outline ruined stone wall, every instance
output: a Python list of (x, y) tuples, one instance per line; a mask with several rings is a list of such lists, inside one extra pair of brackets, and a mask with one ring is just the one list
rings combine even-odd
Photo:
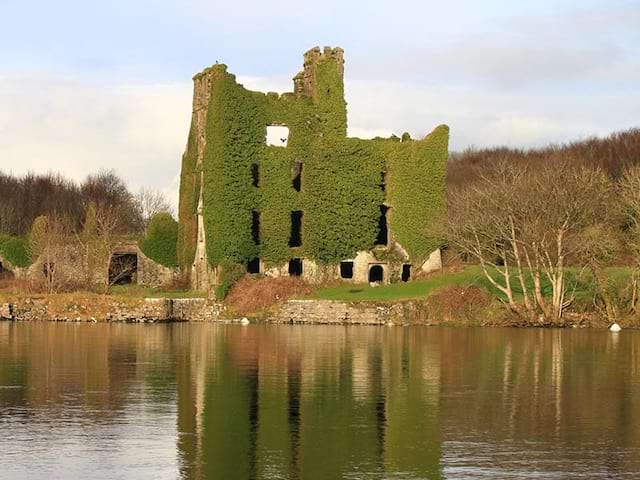
[[(211, 291), (215, 285), (224, 293), (237, 277), (239, 269), (259, 263), (261, 272), (273, 276), (288, 275), (287, 262), (291, 259), (303, 258), (303, 278), (315, 283), (339, 277), (339, 263), (352, 258), (355, 267), (354, 282), (366, 282), (372, 265), (380, 265), (385, 271), (384, 282), (400, 279), (403, 265), (410, 264), (416, 273), (442, 240), (426, 237), (427, 227), (439, 218), (443, 206), (444, 167), (447, 158), (448, 128), (442, 125), (422, 140), (412, 140), (408, 134), (387, 139), (361, 140), (347, 137), (346, 103), (344, 96), (344, 52), (341, 48), (317, 47), (305, 52), (303, 69), (294, 79), (294, 92), (285, 94), (250, 92), (240, 85), (224, 65), (214, 65), (195, 76), (192, 121), (181, 174), (179, 244), (178, 253), (181, 269), (189, 273), (192, 289)], [(389, 243), (382, 248), (375, 247), (381, 205), (389, 207)], [(266, 144), (266, 130), (269, 125), (287, 126), (289, 134), (281, 146)], [(302, 212), (302, 245), (289, 244), (292, 212)], [(291, 185), (295, 169), (301, 173), (298, 188)], [(253, 218), (259, 218), (259, 240), (255, 239)]]

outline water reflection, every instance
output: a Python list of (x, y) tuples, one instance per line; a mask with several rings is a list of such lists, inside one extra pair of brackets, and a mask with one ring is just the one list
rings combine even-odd
[(640, 335), (628, 332), (615, 337), (603, 332), (287, 326), (143, 325), (65, 325), (0, 323), (0, 461), (0, 469), (11, 478), (179, 478), (184, 479), (519, 478), (635, 478), (640, 475), (640, 392), (638, 362)]

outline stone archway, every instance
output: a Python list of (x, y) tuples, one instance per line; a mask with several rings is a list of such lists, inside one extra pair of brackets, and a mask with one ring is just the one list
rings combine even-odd
[(380, 283), (384, 282), (384, 266), (377, 264), (370, 266), (369, 271), (369, 283)]

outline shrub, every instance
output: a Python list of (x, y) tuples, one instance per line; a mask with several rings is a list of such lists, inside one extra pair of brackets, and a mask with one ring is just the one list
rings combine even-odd
[(8, 262), (15, 267), (22, 267), (20, 268), (28, 267), (30, 264), (26, 241), (23, 237), (14, 237), (6, 235), (0, 235), (0, 255)]
[(298, 277), (284, 277), (276, 278), (266, 277), (258, 278), (246, 276), (241, 279), (233, 286), (228, 294), (225, 302), (233, 314), (238, 315), (250, 315), (264, 310), (276, 304), (282, 303), (286, 302), (289, 298), (310, 295), (313, 291), (313, 287)]
[(169, 213), (158, 213), (152, 217), (148, 228), (148, 232), (141, 244), (141, 251), (148, 257), (158, 263), (167, 267), (172, 267), (177, 266), (177, 252), (178, 224)]

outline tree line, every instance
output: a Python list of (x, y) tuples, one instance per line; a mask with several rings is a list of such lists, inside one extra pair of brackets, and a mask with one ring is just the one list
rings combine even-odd
[[(508, 309), (541, 324), (562, 324), (566, 315), (584, 311), (596, 312), (613, 321), (626, 314), (639, 314), (640, 244), (640, 129), (618, 133), (604, 139), (593, 139), (564, 146), (528, 151), (497, 149), (470, 151), (455, 157), (450, 164), (447, 220), (442, 222), (450, 246), (467, 261), (477, 263), (488, 283), (499, 293)], [(589, 284), (591, 295), (584, 299), (585, 284)]]
[(161, 212), (172, 212), (172, 206), (160, 192), (144, 189), (136, 193), (131, 192), (126, 184), (114, 171), (104, 170), (88, 176), (81, 182), (76, 182), (56, 173), (37, 174), (29, 173), (23, 176), (16, 176), (0, 172), (0, 234), (15, 236), (22, 236), (28, 233), (36, 218), (43, 216), (63, 218), (73, 231), (79, 231), (84, 223), (87, 210), (92, 203), (97, 209), (117, 212), (118, 220), (118, 233), (135, 235), (144, 233), (150, 219), (155, 214)]

